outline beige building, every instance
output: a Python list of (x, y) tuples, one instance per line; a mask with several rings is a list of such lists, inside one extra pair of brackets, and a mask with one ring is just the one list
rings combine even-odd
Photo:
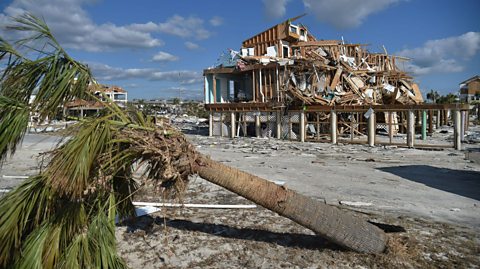
[(473, 77), (460, 83), (460, 101), (463, 102), (467, 103), (471, 103), (474, 101), (480, 101), (480, 76), (478, 75), (477, 75)]
[(107, 98), (114, 102), (123, 108), (126, 107), (128, 100), (127, 91), (117, 86), (98, 85), (89, 89), (99, 98), (101, 102), (94, 100), (83, 100), (79, 99), (66, 103), (64, 109), (64, 115), (79, 117), (88, 116), (92, 115), (96, 113), (100, 110), (104, 108), (103, 102), (107, 102)]

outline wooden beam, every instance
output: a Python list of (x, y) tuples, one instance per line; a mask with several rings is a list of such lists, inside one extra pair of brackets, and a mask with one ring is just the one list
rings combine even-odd
[(299, 42), (291, 46), (292, 47), (299, 47), (316, 46), (335, 46), (340, 44), (340, 41), (338, 40), (320, 40), (318, 41), (309, 41)]
[(214, 98), (213, 103), (214, 103), (218, 102), (215, 100), (217, 100), (216, 93), (216, 77), (217, 76), (213, 75), (213, 100)]
[(269, 86), (269, 97), (270, 99), (274, 98), (271, 96), (273, 95), (272, 90), (272, 85), (271, 74), (272, 70), (268, 70)]
[[(407, 105), (398, 104), (390, 105), (342, 105), (338, 106), (320, 105), (312, 104), (314, 105), (308, 105), (308, 112), (321, 112), (330, 111), (333, 109), (339, 113), (344, 112), (365, 112), (371, 108), (377, 112), (394, 111), (401, 112), (399, 111), (418, 110), (439, 110), (444, 112), (448, 109), (465, 111), (469, 109), (468, 104), (429, 104)], [(210, 111), (272, 111), (279, 110), (281, 103), (274, 102), (264, 103), (259, 103), (249, 102), (247, 103), (228, 103), (206, 104), (205, 108)], [(303, 110), (303, 106), (291, 106), (288, 111), (299, 111)]]
[(429, 110), (428, 121), (428, 131), (431, 135), (433, 132), (433, 120), (434, 110)]
[(342, 68), (337, 68), (337, 69), (331, 84), (330, 87), (333, 91), (335, 89), (340, 79), (341, 74), (342, 72)]
[(252, 70), (252, 98), (253, 102), (256, 102), (256, 90), (255, 75), (255, 70)]
[(203, 70), (203, 74), (205, 75), (208, 74), (225, 73), (232, 73), (236, 72), (236, 69), (232, 67), (233, 68), (219, 68), (207, 69)]

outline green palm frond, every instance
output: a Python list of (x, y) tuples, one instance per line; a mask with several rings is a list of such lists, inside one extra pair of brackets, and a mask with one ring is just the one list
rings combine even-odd
[[(112, 150), (112, 146), (108, 143), (112, 138), (111, 126), (108, 120), (108, 117), (97, 119), (89, 119), (80, 123), (76, 127), (78, 131), (73, 138), (68, 141), (57, 150), (55, 151), (51, 161), (45, 173), (51, 180), (50, 184), (62, 195), (71, 196), (78, 198), (82, 196), (87, 187), (95, 188), (97, 184), (102, 184), (102, 180), (98, 170), (99, 166), (98, 161), (101, 155)], [(93, 182), (96, 178), (97, 182)]]
[(27, 105), (14, 99), (3, 96), (0, 95), (0, 133), (2, 138), (0, 140), (0, 161), (4, 160), (8, 153), (14, 154), (17, 145), (23, 138), (28, 126), (29, 115), (29, 111)]
[[(44, 20), (37, 17), (32, 14), (27, 12), (19, 16), (12, 18), (15, 23), (6, 27), (9, 30), (20, 32), (27, 32), (31, 35), (17, 40), (16, 44), (20, 46), (30, 46), (31, 43), (35, 41), (39, 41), (43, 44), (50, 45), (52, 49), (60, 51), (66, 54), (65, 52), (53, 35), (47, 24), (46, 24)], [(38, 50), (41, 54), (48, 53), (49, 50), (44, 47), (42, 50)]]
[(33, 269), (53, 268), (52, 264), (56, 257), (55, 256), (56, 252), (52, 248), (59, 248), (59, 227), (54, 227), (46, 223), (40, 227), (36, 229), (26, 238), (24, 246), (26, 246), (22, 250), (23, 255), (26, 257), (32, 257), (28, 259), (18, 259), (17, 262), (13, 268), (24, 269), (34, 268)]
[[(8, 151), (14, 152), (16, 146), (22, 139), (27, 127), (29, 113), (38, 113), (40, 121), (52, 117), (56, 114), (59, 107), (72, 100), (85, 97), (88, 91), (88, 85), (93, 81), (91, 73), (87, 66), (71, 58), (59, 44), (44, 21), (29, 14), (25, 14), (14, 19), (15, 24), (8, 26), (7, 29), (26, 32), (31, 35), (19, 40), (13, 45), (0, 37), (0, 60), (4, 66), (0, 79), (0, 129), (1, 133), (0, 140), (0, 160), (4, 160)], [(49, 49), (45, 49), (45, 45), (41, 46), (45, 50), (31, 50), (41, 42), (48, 45)], [(30, 97), (35, 93), (37, 96), (30, 105)]]
[[(0, 255), (0, 268), (126, 268), (125, 264), (117, 254), (115, 236), (116, 199), (114, 194), (98, 193), (94, 196), (85, 197), (85, 200), (75, 201), (60, 198), (49, 188), (44, 185), (45, 179), (39, 176), (30, 179), (5, 197), (1, 199), (0, 209), (7, 214), (0, 217)], [(42, 211), (47, 208), (47, 212)], [(12, 231), (17, 231), (13, 235)]]
[(30, 178), (11, 192), (1, 198), (0, 207), (0, 234), (0, 268), (6, 267), (13, 259), (12, 254), (19, 250), (23, 243), (24, 237), (30, 233), (35, 228), (51, 216), (53, 208), (52, 195), (52, 190), (45, 185), (45, 179), (41, 176), (36, 176)]
[(69, 60), (69, 57), (57, 51), (54, 55), (44, 58), (42, 64), (45, 68), (42, 79), (38, 82), (38, 91), (35, 99), (33, 103), (33, 109), (39, 112), (41, 118), (45, 118), (54, 115), (58, 107), (75, 98), (85, 98), (88, 86), (92, 79), (90, 71), (83, 65), (77, 62)]

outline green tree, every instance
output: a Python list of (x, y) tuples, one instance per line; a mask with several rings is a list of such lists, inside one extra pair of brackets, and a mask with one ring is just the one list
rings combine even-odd
[(172, 99), (172, 104), (177, 105), (179, 105), (181, 101), (180, 98), (176, 98), (178, 97)]
[(433, 89), (428, 93), (427, 93), (426, 97), (429, 101), (430, 99), (432, 103), (436, 103), (437, 101), (440, 96), (438, 92), (433, 90)]
[(448, 95), (443, 95), (439, 97), (437, 103), (444, 104), (450, 104), (458, 102), (458, 96), (454, 94), (450, 93), (446, 94)]
[[(84, 118), (68, 130), (64, 143), (50, 153), (49, 162), (38, 175), (32, 176), (0, 199), (0, 268), (126, 268), (125, 264), (116, 251), (115, 232), (115, 217), (130, 217), (135, 215), (132, 199), (139, 187), (133, 179), (133, 172), (138, 164), (146, 169), (142, 180), (169, 187), (166, 191), (173, 194), (183, 191), (189, 175), (197, 173), (207, 180), (224, 187), (299, 223), (341, 246), (361, 252), (380, 252), (384, 250), (387, 238), (379, 228), (351, 214), (279, 186), (268, 181), (211, 160), (197, 152), (194, 146), (188, 143), (182, 133), (166, 124), (156, 126), (151, 119), (132, 107), (123, 111), (114, 103), (105, 103), (106, 107), (98, 117)], [(42, 119), (54, 113), (58, 107), (75, 98), (96, 98), (87, 89), (94, 80), (88, 67), (72, 59), (59, 45), (44, 22), (27, 14), (14, 19), (16, 24), (9, 28), (33, 34), (16, 43), (16, 48), (2, 39), (0, 45), (0, 61), (7, 62), (0, 83), (0, 140), (1, 160), (13, 153), (25, 134), (29, 113), (37, 111)], [(28, 103), (30, 95), (38, 88), (37, 98), (32, 104)], [(27, 53), (32, 59), (18, 52), (33, 49)]]

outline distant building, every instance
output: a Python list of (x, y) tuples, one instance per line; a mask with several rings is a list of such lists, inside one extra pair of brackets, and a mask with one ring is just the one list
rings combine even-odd
[(467, 103), (471, 103), (474, 101), (480, 101), (480, 76), (478, 75), (475, 76), (464, 81), (460, 83), (460, 101), (463, 102)]
[(64, 114), (70, 116), (80, 117), (92, 115), (96, 113), (100, 110), (104, 108), (103, 102), (107, 102), (109, 99), (117, 104), (122, 108), (126, 107), (128, 100), (128, 95), (127, 91), (122, 88), (117, 86), (98, 85), (96, 86), (90, 86), (90, 90), (101, 100), (101, 102), (93, 100), (90, 101), (79, 99), (66, 103), (64, 109)]
[[(95, 92), (94, 90), (95, 95), (100, 96), (102, 101), (107, 101), (107, 99), (107, 98), (118, 104), (121, 107), (125, 107), (128, 101), (128, 95), (127, 91), (120, 87), (116, 86), (112, 86), (100, 85), (99, 87), (95, 88)], [(108, 97), (106, 98), (104, 96)], [(103, 96), (102, 95), (103, 92)]]

